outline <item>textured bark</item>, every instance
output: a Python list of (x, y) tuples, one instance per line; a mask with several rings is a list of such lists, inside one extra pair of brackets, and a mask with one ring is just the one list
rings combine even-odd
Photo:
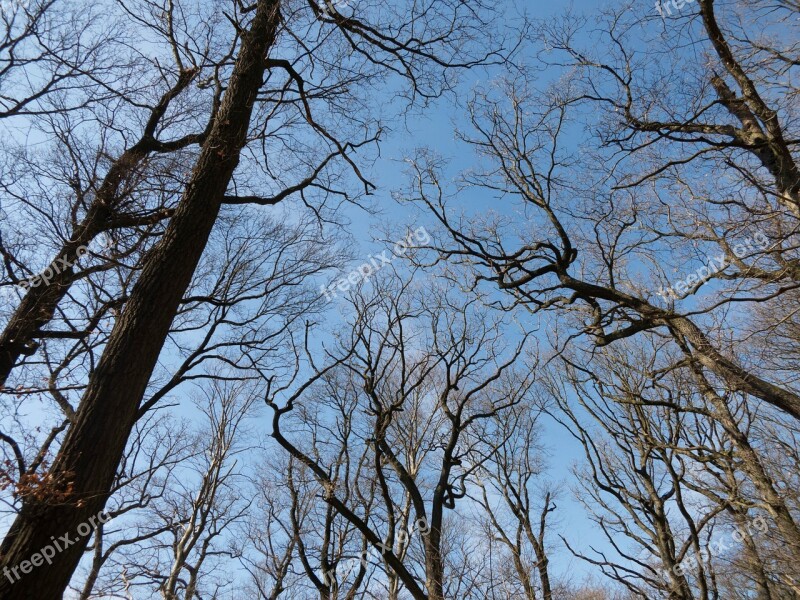
[[(75, 422), (70, 429), (50, 472), (59, 480), (70, 481), (70, 501), (58, 503), (26, 503), (3, 542), (1, 567), (14, 567), (51, 542), (51, 535), (67, 533), (74, 539), (77, 526), (102, 510), (134, 422), (136, 413), (178, 307), (198, 263), (218, 214), (223, 197), (244, 146), (254, 103), (263, 79), (266, 54), (274, 42), (280, 17), (278, 0), (259, 0), (250, 29), (242, 32), (241, 48), (225, 95), (210, 133), (204, 143), (187, 188), (163, 237), (146, 259), (141, 275), (122, 314), (111, 333), (108, 344), (83, 396)], [(7, 600), (34, 598), (38, 600), (55, 600), (61, 597), (88, 541), (84, 537), (55, 556), (52, 565), (43, 566), (12, 584), (5, 576), (0, 583), (0, 598)]]
[(429, 600), (444, 600), (444, 589), (443, 585), (444, 577), (444, 562), (440, 551), (441, 545), (441, 508), (438, 509), (434, 508), (432, 512), (430, 531), (426, 537), (425, 542), (425, 558), (426, 580), (426, 588)]
[(546, 494), (544, 505), (540, 517), (540, 527), (537, 535), (535, 537), (532, 530), (530, 521), (526, 518), (525, 523), (526, 530), (533, 547), (537, 560), (536, 567), (539, 573), (543, 600), (553, 600), (552, 588), (549, 576), (549, 561), (545, 547), (545, 542), (544, 538), (546, 525), (546, 517), (550, 510), (550, 492)]

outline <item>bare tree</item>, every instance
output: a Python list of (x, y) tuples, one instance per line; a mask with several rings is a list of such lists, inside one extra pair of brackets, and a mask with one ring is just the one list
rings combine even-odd
[(110, 50), (115, 47), (115, 37), (121, 34), (120, 28), (106, 29), (100, 25), (102, 20), (97, 9), (89, 9), (76, 3), (57, 3), (52, 0), (39, 2), (9, 2), (4, 4), (0, 16), (0, 119), (76, 110), (109, 97), (104, 87), (114, 76)]
[(245, 420), (257, 397), (241, 385), (225, 385), (221, 383), (212, 383), (201, 406), (208, 421), (208, 429), (202, 433), (203, 447), (196, 473), (199, 478), (199, 485), (187, 485), (184, 493), (165, 498), (169, 513), (159, 509), (159, 516), (170, 524), (172, 560), (159, 588), (165, 600), (191, 599), (201, 595), (199, 584), (201, 573), (216, 556), (230, 551), (216, 543), (248, 509), (250, 501), (239, 495), (235, 479), (242, 476), (236, 455), (243, 451), (241, 430), (246, 427)]
[[(487, 536), (491, 540), (497, 539), (506, 548), (514, 568), (513, 582), (505, 593), (507, 597), (523, 597), (529, 600), (553, 600), (553, 587), (550, 581), (548, 552), (545, 539), (548, 530), (547, 523), (548, 515), (557, 509), (551, 489), (540, 478), (544, 473), (543, 450), (540, 443), (541, 429), (538, 421), (542, 411), (527, 403), (497, 415), (497, 424), (480, 432), (479, 438), (486, 446), (485, 461), (476, 476), (480, 494), (477, 499), (485, 516)], [(495, 579), (493, 571), (489, 578)]]
[[(486, 160), (486, 168), (466, 176), (464, 184), (519, 201), (534, 227), (522, 227), (504, 218), (463, 220), (448, 210), (449, 190), (442, 186), (437, 162), (421, 155), (412, 169), (415, 183), (403, 196), (420, 200), (437, 217), (449, 241), (439, 243), (441, 256), (469, 262), (478, 270), (477, 279), (490, 281), (532, 310), (573, 314), (575, 328), (600, 347), (646, 331), (666, 331), (703, 366), (731, 390), (740, 391), (800, 418), (800, 398), (792, 365), (777, 357), (765, 358), (743, 341), (747, 327), (731, 341), (724, 323), (728, 311), (771, 302), (796, 288), (797, 236), (795, 143), (794, 92), (780, 77), (790, 67), (780, 40), (759, 41), (747, 38), (747, 27), (733, 16), (719, 24), (712, 0), (701, 2), (699, 20), (687, 11), (688, 26), (657, 35), (645, 27), (650, 21), (634, 11), (616, 10), (603, 17), (597, 44), (576, 41), (583, 21), (569, 18), (541, 25), (543, 66), (571, 71), (576, 75), (541, 93), (523, 78), (510, 81), (503, 89), (478, 93), (470, 107), (473, 129), (463, 136)], [(783, 27), (794, 12), (787, 6), (764, 12), (758, 2), (751, 12), (760, 23)], [(667, 67), (652, 57), (663, 48), (664, 38), (679, 59)], [(686, 55), (681, 46), (688, 43), (709, 49), (710, 63)], [(572, 144), (590, 110), (601, 114), (584, 129), (589, 144)], [(644, 49), (636, 48), (637, 26), (646, 28)], [(685, 281), (669, 282), (670, 271), (685, 275)], [(733, 182), (721, 191), (718, 181)]]
[[(640, 597), (691, 598), (717, 598), (733, 555), (739, 552), (738, 575), (748, 574), (761, 597), (772, 597), (787, 589), (780, 581), (782, 569), (775, 564), (765, 565), (771, 539), (789, 533), (784, 549), (791, 554), (793, 530), (782, 523), (783, 514), (791, 516), (784, 500), (774, 492), (766, 494), (757, 479), (765, 473), (753, 473), (748, 463), (755, 457), (755, 438), (748, 439), (749, 419), (745, 402), (737, 408), (742, 422), (731, 432), (724, 416), (720, 417), (691, 380), (691, 370), (658, 369), (651, 348), (636, 348), (627, 353), (609, 348), (588, 369), (565, 357), (566, 370), (547, 377), (547, 393), (557, 398), (564, 423), (583, 446), (587, 459), (586, 471), (580, 474), (585, 505), (608, 539), (617, 558), (599, 551), (591, 555), (572, 550)], [(577, 393), (578, 407), (568, 405), (565, 385)], [(758, 456), (759, 465), (766, 457)]]
[[(766, 0), (601, 7), (593, 21), (572, 12), (536, 23), (482, 1), (259, 0), (209, 4), (194, 0), (116, 0), (91, 7), (35, 0), (3, 7), (0, 40), (0, 129), (9, 140), (0, 151), (0, 293), (10, 301), (0, 305), (0, 512), (13, 521), (0, 549), (0, 597), (56, 599), (68, 589), (81, 598), (150, 596), (186, 600), (230, 594), (274, 600), (536, 599), (795, 600), (800, 596), (800, 387), (797, 302), (800, 207), (796, 1)], [(423, 107), (451, 95), (467, 117), (456, 137), (477, 159), (450, 184), (447, 161), (422, 148), (409, 162), (410, 186), (394, 195), (436, 220), (432, 241), (353, 284), (348, 296), (327, 304), (314, 285), (355, 254), (341, 238), (349, 207), (368, 210), (377, 183), (366, 170), (395, 116)], [(574, 532), (557, 530), (565, 497), (547, 474), (544, 426), (567, 432), (580, 455), (572, 475), (578, 505), (603, 541), (587, 546)], [(30, 560), (55, 537), (81, 534), (33, 573)], [(484, 66), (490, 81), (475, 85), (462, 106), (459, 75)], [(565, 574), (556, 560), (564, 546), (583, 569)], [(257, 422), (263, 396), (269, 421)]]
[(297, 596), (303, 585), (303, 578), (295, 570), (298, 548), (303, 542), (299, 538), (307, 529), (306, 520), (314, 503), (312, 494), (313, 490), (303, 490), (302, 496), (295, 481), (293, 458), (286, 461), (276, 461), (270, 450), (266, 448), (263, 455), (263, 466), (256, 480), (257, 489), (255, 507), (243, 524), (244, 541), (239, 544), (238, 557), (252, 580), (246, 588), (251, 595), (263, 600), (276, 600), (287, 591)]
[[(501, 324), (468, 300), (459, 305), (456, 297), (431, 282), (421, 288), (390, 278), (382, 278), (375, 291), (359, 291), (352, 300), (356, 312), (352, 330), (343, 332), (337, 351), (326, 366), (317, 368), (309, 356), (314, 373), (282, 402), (267, 396), (275, 414), (272, 434), (280, 445), (311, 470), (324, 490), (323, 500), (339, 515), (357, 529), (413, 598), (450, 598), (456, 588), (464, 589), (463, 575), (447, 570), (445, 510), (454, 509), (458, 500), (466, 495), (466, 480), (481, 464), (476, 435), (483, 422), (524, 401), (533, 380), (514, 367), (525, 347), (527, 336), (521, 334), (519, 343), (506, 345), (498, 332)], [(299, 419), (302, 423), (317, 411), (306, 406), (309, 392), (319, 385), (326, 385), (324, 395), (353, 394), (351, 414), (367, 419), (359, 428), (377, 483), (381, 520), (372, 516), (378, 509), (366, 513), (347, 499), (346, 489), (341, 492), (331, 474), (334, 466), (299, 437), (285, 435), (286, 423)], [(414, 563), (405, 563), (411, 543), (421, 545), (423, 574), (417, 575)]]
[[(151, 375), (178, 309), (224, 203), (273, 205), (294, 194), (305, 199), (308, 192), (348, 197), (346, 190), (330, 181), (329, 165), (336, 159), (345, 162), (368, 192), (370, 188), (350, 156), (375, 134), (367, 133), (346, 141), (347, 127), (334, 137), (312, 111), (310, 100), (331, 110), (337, 93), (393, 72), (410, 81), (413, 97), (433, 98), (452, 85), (447, 77), (438, 81), (434, 74), (504, 59), (496, 50), (485, 48), (485, 8), (466, 7), (458, 2), (437, 2), (374, 14), (374, 22), (328, 10), (311, 1), (299, 6), (264, 0), (251, 6), (235, 5), (233, 15), (222, 13), (232, 25), (226, 58), (209, 69), (217, 98), (204, 130), (179, 139), (181, 144), (201, 143), (192, 171), (183, 181), (181, 197), (159, 241), (147, 255), (141, 271), (82, 398), (74, 423), (70, 426), (51, 470), (53, 480), (70, 479), (67, 488), (74, 503), (25, 505), (3, 543), (3, 564), (15, 564), (43, 545), (55, 529), (73, 528), (97, 511), (104, 502)], [(268, 176), (276, 171), (266, 147), (266, 139), (301, 119), (323, 151), (300, 149), (268, 184), (259, 186), (265, 193), (251, 193), (246, 174), (234, 179), (234, 170), (249, 157), (243, 151), (255, 131), (267, 159), (263, 168)], [(178, 45), (173, 4), (163, 7), (145, 3), (142, 9), (123, 5), (135, 21), (154, 9), (163, 11), (156, 28), (168, 41), (179, 73), (176, 85), (199, 76), (201, 68), (188, 66), (185, 55), (204, 56), (203, 48), (196, 52)], [(84, 548), (80, 542), (56, 556), (45, 588), (37, 581), (37, 593), (46, 598), (61, 594)], [(325, 50), (312, 47), (318, 31), (332, 40), (322, 46), (348, 55), (341, 65), (328, 64)], [(23, 597), (32, 578), (25, 578), (12, 587), (2, 582), (2, 593)], [(318, 60), (331, 77), (312, 84)], [(350, 106), (352, 129), (364, 129)], [(101, 446), (105, 453), (89, 457), (92, 448)], [(300, 171), (304, 175), (290, 184), (286, 180)], [(152, 145), (151, 130), (145, 129), (146, 142)], [(111, 176), (110, 185), (116, 186), (120, 178)], [(285, 52), (277, 40), (287, 44)]]
[(162, 523), (153, 520), (148, 513), (153, 502), (158, 502), (175, 485), (177, 469), (196, 452), (192, 447), (191, 432), (185, 424), (162, 412), (153, 411), (137, 423), (135, 433), (120, 465), (110, 501), (105, 510), (108, 517), (105, 523), (97, 523), (87, 552), (86, 569), (80, 569), (71, 586), (82, 600), (116, 594), (122, 591), (124, 583), (118, 578), (119, 571), (126, 570), (132, 581), (138, 568), (123, 561), (128, 548), (141, 545), (170, 531), (174, 526), (172, 522)]

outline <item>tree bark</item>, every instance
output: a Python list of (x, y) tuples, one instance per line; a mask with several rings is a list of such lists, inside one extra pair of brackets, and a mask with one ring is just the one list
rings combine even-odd
[[(226, 92), (210, 133), (204, 143), (187, 188), (163, 237), (145, 260), (142, 273), (120, 318), (115, 325), (104, 353), (81, 401), (75, 422), (71, 427), (50, 471), (54, 480), (68, 482), (68, 500), (63, 502), (26, 502), (2, 544), (0, 567), (14, 568), (51, 543), (51, 536), (66, 533), (75, 541), (77, 527), (102, 510), (134, 422), (136, 413), (176, 312), (207, 242), (246, 139), (254, 103), (263, 80), (266, 54), (274, 43), (280, 18), (279, 0), (259, 0), (250, 28), (242, 33), (241, 47)], [(87, 544), (88, 538), (80, 538), (53, 558), (52, 565), (45, 565), (13, 583), (5, 576), (0, 583), (0, 598), (7, 600), (27, 599), (54, 600), (60, 599)]]

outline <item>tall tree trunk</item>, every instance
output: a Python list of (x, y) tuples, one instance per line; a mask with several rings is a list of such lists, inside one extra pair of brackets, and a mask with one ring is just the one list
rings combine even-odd
[(529, 518), (525, 518), (523, 522), (528, 536), (533, 548), (537, 560), (536, 567), (539, 574), (542, 591), (542, 600), (553, 600), (553, 595), (549, 575), (549, 559), (545, 547), (545, 535), (546, 521), (548, 513), (555, 509), (551, 507), (551, 495), (548, 491), (545, 496), (544, 505), (540, 514), (539, 527), (538, 536), (534, 534), (531, 523)]
[(449, 469), (445, 467), (440, 476), (439, 481), (434, 491), (428, 534), (424, 538), (426, 589), (429, 600), (444, 600), (444, 562), (441, 549), (443, 517), (443, 508), (446, 485), (449, 478)]
[(75, 422), (70, 429), (49, 474), (55, 481), (69, 481), (67, 502), (26, 502), (2, 544), (2, 567), (14, 568), (51, 543), (51, 535), (68, 534), (75, 542), (54, 557), (51, 565), (43, 565), (14, 583), (6, 576), (0, 582), (0, 598), (7, 600), (27, 599), (56, 600), (61, 597), (88, 541), (75, 535), (77, 527), (102, 510), (135, 419), (136, 413), (178, 307), (198, 263), (218, 214), (223, 197), (244, 146), (254, 103), (263, 80), (266, 54), (274, 42), (280, 18), (279, 0), (259, 0), (250, 28), (242, 33), (241, 47), (223, 100), (211, 131), (204, 143), (187, 188), (163, 237), (145, 260), (144, 268), (123, 313), (115, 325), (104, 353), (81, 401)]

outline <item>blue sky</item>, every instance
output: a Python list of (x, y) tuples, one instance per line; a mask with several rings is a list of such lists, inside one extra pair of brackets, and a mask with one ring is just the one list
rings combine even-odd
[[(404, 120), (391, 123), (392, 129), (381, 143), (381, 154), (368, 173), (377, 187), (372, 200), (380, 214), (374, 216), (354, 207), (348, 207), (345, 212), (350, 222), (348, 229), (355, 245), (352, 253), (357, 257), (352, 266), (360, 264), (372, 253), (378, 253), (387, 247), (385, 243), (371, 240), (383, 236), (381, 226), (390, 222), (395, 229), (392, 239), (402, 239), (408, 227), (433, 226), (430, 217), (421, 219), (407, 206), (401, 206), (392, 199), (392, 192), (406, 185), (403, 160), (420, 148), (429, 149), (449, 161), (448, 175), (454, 180), (460, 172), (475, 164), (475, 156), (470, 147), (456, 139), (455, 130), (469, 130), (470, 125), (462, 109), (454, 106), (453, 99), (445, 97), (423, 112), (418, 111)], [(557, 500), (558, 510), (552, 516), (553, 532), (563, 534), (575, 548), (584, 549), (591, 545), (597, 548), (608, 548), (606, 541), (588, 519), (584, 508), (575, 501), (569, 488), (574, 480), (568, 469), (583, 457), (581, 448), (557, 423), (544, 419), (542, 444), (549, 449), (549, 478), (554, 483), (565, 483)], [(579, 0), (574, 2), (529, 2), (525, 8), (533, 18), (546, 19), (571, 7), (575, 12), (591, 15), (604, 8), (604, 3), (594, 0)], [(552, 550), (551, 563), (553, 574), (559, 577), (567, 575), (578, 579), (589, 571), (585, 564), (570, 555), (555, 534), (550, 536)], [(458, 200), (458, 208), (481, 212), (491, 203), (493, 209), (498, 210), (497, 203), (484, 192), (473, 190), (462, 193)], [(497, 74), (478, 70), (464, 74), (458, 100), (464, 100), (474, 88)], [(501, 4), (511, 8), (516, 2), (502, 0)], [(564, 140), (570, 144), (579, 142), (577, 138)], [(188, 395), (189, 386), (182, 388), (183, 395)]]
[[(380, 239), (384, 235), (381, 226), (388, 222), (396, 230), (393, 239), (402, 239), (407, 227), (435, 226), (430, 217), (415, 215), (408, 206), (400, 206), (391, 198), (391, 193), (407, 184), (403, 161), (419, 148), (429, 149), (448, 161), (448, 174), (453, 182), (460, 172), (475, 165), (476, 158), (471, 148), (456, 139), (456, 130), (469, 131), (470, 123), (463, 110), (453, 106), (452, 99), (446, 97), (419, 115), (394, 125), (394, 129), (381, 144), (381, 155), (370, 172), (377, 189), (374, 193), (373, 201), (380, 214), (374, 217), (356, 209), (349, 209), (347, 213), (351, 223), (349, 230), (358, 248), (352, 268), (365, 260), (369, 255), (388, 248), (385, 243), (371, 241), (371, 237)], [(586, 516), (586, 509), (574, 499), (571, 488), (576, 482), (569, 469), (583, 458), (582, 448), (561, 426), (545, 417), (543, 423), (543, 443), (549, 450), (549, 479), (554, 483), (562, 483), (557, 511), (551, 515), (553, 528), (549, 541), (551, 545), (551, 567), (553, 575), (577, 582), (592, 571), (584, 562), (573, 557), (558, 538), (558, 534), (564, 535), (574, 548), (588, 551), (589, 546), (608, 551), (609, 546), (603, 535)], [(581, 0), (574, 2), (526, 3), (529, 14), (535, 18), (546, 19), (569, 8), (589, 16), (601, 9), (604, 4), (595, 0)], [(503, 210), (485, 191), (472, 190), (460, 194), (454, 209), (481, 212), (491, 203), (494, 210)], [(459, 93), (459, 101), (463, 101), (476, 86), (486, 83), (495, 74), (479, 71), (465, 73)], [(570, 146), (579, 142), (577, 136), (563, 140)]]

